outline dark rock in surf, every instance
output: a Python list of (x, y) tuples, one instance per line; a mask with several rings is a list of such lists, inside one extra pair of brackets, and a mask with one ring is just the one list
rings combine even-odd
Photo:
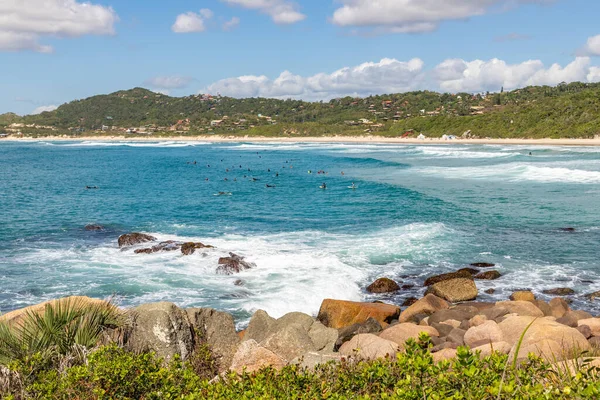
[(494, 280), (499, 278), (502, 276), (498, 271), (494, 270), (490, 271), (488, 271), (480, 273), (474, 276), (474, 279), (483, 280)]
[(229, 253), (231, 257), (223, 257), (218, 260), (219, 265), (216, 271), (220, 274), (231, 275), (235, 273), (239, 273), (244, 270), (253, 268), (257, 265), (244, 261), (244, 257), (242, 257), (233, 253)]
[(576, 294), (574, 290), (570, 288), (553, 288), (555, 289), (551, 289), (543, 290), (542, 293), (549, 295), (563, 296), (567, 295), (571, 295)]
[(138, 233), (130, 233), (122, 235), (118, 238), (118, 243), (119, 247), (130, 246), (137, 244), (154, 241), (158, 240), (154, 237), (146, 234)]
[(465, 270), (461, 270), (459, 271), (431, 276), (424, 281), (424, 286), (430, 286), (443, 281), (460, 278), (472, 278), (471, 273)]
[(567, 227), (565, 228), (560, 228), (559, 230), (562, 232), (576, 232), (576, 229), (571, 227)]
[(136, 254), (150, 254), (165, 251), (174, 251), (179, 250), (181, 245), (179, 242), (171, 241), (166, 241), (158, 244), (150, 248), (137, 249), (133, 252)]
[(213, 246), (207, 245), (202, 244), (204, 243), (196, 242), (198, 243), (190, 242), (186, 242), (188, 243), (183, 243), (181, 246), (181, 251), (183, 255), (190, 255), (194, 253), (196, 249), (209, 248), (214, 248)]
[(400, 286), (394, 281), (388, 278), (380, 278), (367, 287), (367, 291), (371, 293), (387, 293), (394, 292), (400, 290)]
[(495, 264), (491, 263), (483, 262), (475, 262), (477, 263), (473, 263), (469, 264), (473, 267), (480, 268), (488, 268), (495, 267)]
[(599, 298), (600, 298), (600, 291), (595, 291), (597, 292), (590, 293), (584, 296), (588, 299), (588, 300), (593, 301)]
[(463, 268), (461, 269), (456, 272), (461, 272), (465, 271), (472, 275), (476, 275), (476, 274), (480, 273), (480, 270), (473, 268)]
[(496, 289), (492, 288), (488, 289), (486, 289), (485, 292), (487, 294), (494, 294), (496, 291)]
[(403, 303), (400, 305), (403, 307), (409, 307), (417, 302), (419, 299), (415, 297), (411, 297), (406, 299), (405, 299)]
[(87, 231), (101, 231), (105, 229), (103, 226), (94, 224), (87, 224), (84, 229)]

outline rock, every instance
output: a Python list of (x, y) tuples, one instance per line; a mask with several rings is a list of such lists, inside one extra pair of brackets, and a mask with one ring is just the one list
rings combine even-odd
[(420, 333), (426, 333), (430, 336), (439, 336), (439, 332), (435, 328), (427, 326), (420, 326), (409, 323), (400, 323), (384, 330), (378, 337), (397, 343), (402, 349), (409, 338), (418, 339)]
[(542, 293), (549, 295), (563, 296), (567, 295), (571, 295), (576, 294), (574, 290), (570, 288), (555, 288), (553, 289), (542, 290), (544, 291)]
[(481, 271), (477, 269), (473, 268), (463, 268), (461, 269), (460, 269), (456, 272), (463, 272), (463, 271), (467, 272), (472, 276), (479, 274)]
[(588, 319), (592, 318), (592, 315), (586, 312), (579, 310), (575, 311), (568, 311), (563, 317), (556, 319), (557, 322), (574, 328), (578, 326), (578, 321), (584, 319)]
[(490, 289), (486, 289), (485, 292), (487, 294), (493, 294), (497, 291), (493, 288), (488, 288)]
[(491, 308), (481, 311), (481, 315), (486, 317), (489, 320), (495, 320), (497, 323), (499, 318), (501, 318), (508, 314), (509, 314), (509, 310), (504, 307), (500, 306), (495, 306)]
[(387, 293), (394, 292), (400, 290), (400, 286), (394, 281), (388, 278), (380, 278), (367, 287), (367, 291), (371, 293)]
[(453, 320), (460, 321), (467, 320), (471, 318), (476, 314), (472, 311), (470, 312), (457, 309), (443, 309), (445, 310), (440, 310), (432, 314), (429, 318), (428, 322), (431, 326), (436, 323), (441, 323), (449, 320)]
[[(548, 317), (542, 318), (538, 318), (530, 316), (509, 316), (499, 324), (506, 342), (513, 346), (511, 353), (516, 352), (515, 345), (523, 334), (523, 339), (520, 350), (518, 354), (518, 359), (522, 360), (526, 358), (528, 353), (531, 352), (550, 361), (573, 358), (575, 351), (584, 351), (589, 349), (589, 344), (583, 335), (575, 329), (566, 326), (554, 321)], [(513, 354), (508, 357), (512, 359)], [(531, 327), (527, 328), (531, 323)]]
[(437, 330), (440, 337), (444, 337), (444, 338), (449, 335), (452, 330), (455, 329), (455, 326), (444, 323), (434, 323), (430, 324), (430, 326)]
[(174, 355), (179, 354), (184, 361), (192, 354), (194, 347), (192, 328), (188, 320), (186, 312), (182, 310), (172, 303), (166, 302), (142, 304), (131, 310), (133, 321), (132, 327), (126, 345), (129, 350), (136, 352), (153, 351), (168, 362)]
[(460, 346), (464, 345), (464, 338), (466, 331), (462, 329), (458, 328), (454, 328), (446, 337), (446, 340), (450, 342), (455, 343)]
[(348, 341), (353, 337), (358, 334), (373, 333), (373, 334), (381, 332), (383, 329), (380, 323), (376, 320), (372, 318), (368, 318), (364, 323), (358, 323), (339, 329), (336, 341), (335, 340), (334, 351), (338, 351), (343, 344)]
[(487, 321), (488, 321), (488, 318), (484, 315), (475, 315), (474, 317), (469, 320), (469, 328), (474, 327), (480, 326), (481, 325)]
[(405, 299), (401, 305), (403, 307), (408, 307), (412, 305), (418, 301), (418, 298), (414, 297), (410, 297), (406, 299)]
[(266, 311), (262, 310), (257, 310), (253, 315), (250, 320), (248, 327), (245, 331), (244, 340), (253, 340), (259, 343), (265, 339), (273, 332), (273, 328), (276, 324), (277, 320), (269, 316)]
[(594, 335), (591, 328), (587, 325), (579, 325), (576, 329), (587, 339), (589, 339), (594, 336)]
[(164, 251), (174, 251), (180, 249), (180, 243), (173, 241), (166, 241), (158, 244), (149, 248), (138, 249), (134, 251), (135, 254), (139, 254), (143, 253), (146, 254), (150, 254), (159, 252)]
[(217, 273), (221, 274), (230, 275), (244, 271), (242, 270), (250, 269), (256, 267), (255, 264), (244, 261), (244, 257), (242, 257), (230, 252), (230, 257), (225, 257), (219, 258), (218, 262)]
[(87, 231), (103, 231), (105, 228), (101, 225), (92, 224), (88, 224), (83, 228)]
[(261, 347), (263, 347), (273, 352), (288, 362), (310, 351), (317, 351), (307, 331), (300, 324), (287, 324), (280, 327), (266, 339), (259, 343)]
[(590, 339), (589, 337), (588, 343), (595, 348), (600, 348), (600, 337), (591, 337)]
[(474, 352), (480, 352), (480, 357), (486, 357), (492, 355), (494, 352), (504, 354), (508, 354), (511, 350), (512, 346), (506, 342), (502, 341), (500, 342), (490, 343), (475, 347), (471, 349)]
[(122, 235), (118, 239), (118, 247), (130, 246), (141, 243), (143, 243), (158, 240), (154, 237), (146, 234), (140, 233), (131, 233)]
[(578, 327), (587, 326), (589, 327), (592, 334), (592, 335), (589, 336), (596, 336), (600, 337), (600, 318), (590, 318), (586, 319), (581, 319), (577, 321), (577, 325)]
[(570, 312), (570, 308), (569, 306), (565, 300), (561, 298), (552, 298), (554, 299), (550, 300), (549, 305), (551, 309), (551, 315), (556, 318), (560, 318), (564, 316), (569, 310)]
[(429, 287), (427, 293), (431, 293), (452, 303), (476, 299), (478, 293), (477, 288), (472, 278), (456, 278), (436, 283)]
[(585, 296), (588, 300), (593, 301), (597, 299), (595, 298), (600, 298), (600, 291), (595, 291), (597, 292), (590, 293), (585, 295)]
[(388, 357), (395, 358), (396, 354), (400, 349), (400, 346), (395, 342), (381, 338), (373, 334), (358, 334), (349, 341), (343, 344), (339, 350), (339, 353), (344, 356), (356, 356), (360, 359), (371, 360)]
[(424, 297), (416, 302), (401, 313), (399, 319), (399, 323), (406, 322), (410, 322), (414, 321), (414, 317), (419, 314), (431, 315), (437, 311), (449, 308), (449, 304), (444, 300), (432, 294), (429, 294)]
[(236, 352), (233, 358), (230, 370), (240, 374), (245, 371), (249, 373), (255, 372), (265, 367), (270, 366), (277, 370), (282, 369), (286, 364), (285, 360), (273, 352), (261, 346), (254, 340), (248, 340), (241, 343)]
[(209, 248), (214, 248), (213, 246), (207, 245), (202, 244), (204, 243), (196, 242), (186, 242), (181, 245), (181, 251), (183, 255), (190, 255), (194, 253), (196, 249)]
[(307, 369), (312, 371), (319, 365), (327, 364), (328, 363), (333, 362), (337, 363), (342, 361), (343, 356), (337, 353), (321, 352), (308, 352), (293, 360), (290, 364), (299, 365), (300, 368)]
[(477, 268), (488, 268), (495, 267), (495, 264), (491, 263), (483, 262), (477, 262), (475, 263), (471, 263), (470, 265)]
[(514, 301), (526, 301), (533, 302), (535, 299), (535, 295), (530, 291), (517, 291), (513, 293), (512, 293), (509, 298)]
[(380, 323), (388, 323), (397, 318), (400, 314), (400, 308), (396, 306), (382, 303), (366, 303), (346, 301), (340, 300), (326, 299), (322, 302), (317, 319), (327, 327), (338, 329), (357, 323), (365, 322), (368, 318), (372, 317)]
[(566, 232), (576, 232), (576, 229), (572, 227), (567, 227), (565, 228), (559, 228), (559, 231)]
[(402, 290), (408, 290), (413, 288), (416, 286), (413, 284), (403, 284), (401, 287)]
[(438, 363), (442, 361), (450, 360), (456, 358), (457, 353), (457, 349), (447, 348), (432, 354), (433, 362)]
[(488, 271), (482, 272), (474, 276), (474, 279), (483, 280), (494, 280), (500, 278), (502, 275), (497, 271), (495, 270), (491, 270), (493, 271)]
[(475, 327), (471, 327), (465, 334), (464, 339), (465, 344), (470, 347), (475, 347), (480, 346), (485, 343), (489, 344), (490, 343), (500, 342), (504, 341), (503, 333), (495, 321), (486, 321), (481, 324)]
[(458, 344), (451, 342), (443, 342), (431, 348), (430, 353), (435, 353), (441, 351), (445, 349), (456, 349), (460, 346)]
[(234, 355), (240, 343), (240, 339), (235, 329), (235, 324), (232, 315), (224, 312), (220, 312), (210, 308), (190, 308), (186, 310), (189, 321), (198, 334), (200, 341), (204, 342), (210, 347), (218, 362), (220, 372), (228, 370), (231, 365)]
[(543, 317), (544, 313), (537, 307), (531, 302), (527, 301), (503, 301), (501, 302), (497, 302), (495, 306), (505, 308), (510, 313), (518, 314), (520, 316), (524, 316)]
[(282, 327), (289, 325), (298, 325), (307, 332), (311, 327), (315, 321), (313, 317), (307, 314), (299, 312), (290, 312), (276, 320), (276, 325), (275, 329), (279, 329)]
[(544, 302), (546, 301), (538, 300), (531, 302), (543, 312), (544, 316), (552, 316), (552, 310), (548, 303)]
[(440, 282), (458, 278), (467, 278), (469, 279), (473, 277), (470, 272), (465, 270), (458, 270), (460, 271), (453, 272), (437, 275), (432, 276), (426, 279), (423, 286), (430, 286)]
[(315, 321), (309, 329), (308, 334), (312, 341), (316, 350), (316, 351), (329, 352), (333, 352), (339, 335), (337, 330), (332, 328), (328, 328), (318, 321)]

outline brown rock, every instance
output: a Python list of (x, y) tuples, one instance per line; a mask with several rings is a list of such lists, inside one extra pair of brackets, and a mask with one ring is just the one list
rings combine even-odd
[(543, 290), (542, 294), (543, 293), (548, 295), (552, 295), (561, 296), (576, 294), (574, 290), (570, 288), (553, 288), (555, 289), (551, 289)]
[(471, 263), (470, 265), (477, 268), (488, 268), (495, 267), (495, 264), (492, 263), (482, 262)]
[(578, 326), (578, 321), (584, 319), (588, 319), (592, 318), (592, 314), (579, 310), (574, 311), (568, 311), (563, 317), (556, 319), (557, 322), (574, 328)]
[(277, 322), (277, 320), (269, 316), (267, 312), (263, 310), (257, 310), (253, 315), (250, 320), (248, 327), (245, 331), (244, 340), (254, 340), (258, 343), (262, 342), (265, 339), (272, 333)]
[(94, 224), (87, 224), (84, 229), (87, 231), (101, 231), (105, 229), (103, 226)]
[(190, 255), (194, 253), (196, 249), (209, 248), (214, 248), (213, 246), (207, 245), (202, 244), (204, 243), (196, 242), (186, 242), (188, 243), (183, 243), (181, 246), (181, 251), (183, 255)]
[(308, 330), (308, 334), (314, 345), (315, 351), (327, 352), (333, 352), (339, 335), (338, 330), (332, 328), (328, 328), (318, 321), (315, 321)]
[(431, 293), (452, 303), (472, 300), (476, 298), (478, 293), (477, 288), (472, 278), (456, 278), (436, 283), (429, 287), (427, 293)]
[(423, 286), (430, 286), (440, 282), (458, 278), (472, 278), (472, 274), (468, 271), (463, 269), (458, 271), (432, 276), (426, 279)]
[(528, 301), (533, 302), (535, 299), (535, 295), (530, 291), (517, 291), (513, 293), (512, 293), (510, 297), (509, 296), (510, 300), (517, 301)]
[(480, 270), (473, 268), (463, 268), (456, 271), (459, 272), (465, 271), (467, 272), (471, 275), (473, 276), (481, 272)]
[(496, 322), (503, 317), (508, 314), (509, 314), (509, 310), (507, 308), (500, 306), (494, 306), (494, 307), (481, 311), (481, 315), (485, 316), (488, 320), (495, 320)]
[(449, 320), (453, 320), (460, 321), (467, 320), (471, 318), (476, 314), (472, 311), (470, 312), (465, 310), (455, 309), (445, 309), (434, 312), (429, 318), (427, 322), (431, 325), (435, 323), (442, 323)]
[(119, 247), (130, 246), (141, 243), (143, 243), (158, 240), (154, 237), (146, 234), (140, 233), (130, 233), (122, 235), (118, 238), (118, 243)]
[(493, 288), (488, 288), (490, 289), (486, 289), (485, 292), (487, 294), (493, 294), (497, 291)]
[(450, 342), (455, 343), (460, 346), (464, 345), (464, 338), (466, 331), (462, 329), (458, 328), (454, 328), (446, 337), (446, 340)]
[(504, 301), (502, 302), (497, 302), (495, 306), (505, 308), (510, 313), (518, 314), (520, 316), (524, 316), (543, 317), (544, 313), (537, 307), (531, 302), (527, 301)]
[(138, 249), (134, 251), (135, 254), (139, 254), (143, 253), (146, 254), (150, 254), (159, 252), (164, 251), (174, 251), (180, 249), (180, 243), (173, 241), (166, 241), (158, 244), (149, 248)]
[(348, 341), (353, 337), (358, 334), (372, 333), (375, 334), (381, 332), (383, 329), (380, 323), (376, 320), (372, 318), (368, 318), (364, 323), (358, 323), (339, 329), (337, 338), (335, 342), (334, 351), (338, 351), (343, 344)]
[(569, 306), (565, 300), (561, 298), (552, 298), (554, 299), (550, 300), (549, 305), (551, 309), (551, 315), (556, 318), (560, 318), (564, 316), (569, 310), (570, 312), (570, 308)]
[(257, 342), (253, 340), (249, 340), (242, 342), (234, 356), (230, 370), (240, 374), (245, 371), (249, 373), (255, 372), (265, 367), (270, 366), (277, 370), (282, 369), (286, 364), (285, 360), (273, 352), (263, 347), (259, 346)]
[(589, 337), (588, 343), (595, 348), (600, 348), (600, 337), (591, 337), (590, 339)]
[(410, 298), (405, 299), (401, 305), (403, 307), (408, 307), (412, 305), (418, 301), (418, 298), (414, 297), (410, 297)]
[(587, 325), (579, 325), (576, 329), (587, 339), (588, 339), (594, 336), (594, 335), (591, 328)]
[(317, 319), (327, 327), (338, 329), (352, 325), (352, 324), (365, 322), (368, 318), (372, 317), (380, 323), (389, 323), (400, 316), (400, 308), (396, 306), (382, 303), (366, 303), (346, 301), (340, 300), (326, 299), (322, 302)]
[(239, 256), (233, 253), (229, 253), (231, 257), (225, 257), (219, 258), (218, 263), (217, 273), (221, 274), (230, 275), (244, 271), (242, 270), (250, 269), (256, 266), (255, 264), (244, 261), (244, 257)]
[(494, 280), (500, 278), (502, 275), (497, 271), (495, 270), (491, 270), (493, 271), (488, 271), (482, 272), (474, 276), (474, 279), (483, 280)]
[(260, 343), (260, 345), (276, 354), (288, 362), (310, 351), (317, 351), (307, 331), (301, 325), (295, 324), (287, 324), (281, 326), (272, 334)]
[(581, 319), (577, 321), (578, 327), (586, 326), (589, 327), (592, 334), (592, 335), (589, 336), (596, 336), (600, 337), (600, 318), (590, 318), (586, 319)]
[(595, 291), (597, 292), (590, 293), (584, 296), (588, 299), (588, 300), (593, 301), (600, 297), (600, 291)]
[(400, 286), (394, 281), (388, 278), (380, 278), (367, 287), (367, 291), (371, 293), (385, 293), (394, 292), (400, 290)]
[(511, 350), (512, 346), (506, 342), (502, 341), (501, 342), (491, 343), (486, 344), (475, 347), (471, 349), (474, 352), (480, 352), (480, 357), (485, 357), (489, 356), (494, 353), (508, 354)]
[(500, 342), (504, 341), (504, 337), (502, 331), (498, 325), (495, 321), (486, 321), (478, 326), (471, 327), (465, 334), (464, 339), (465, 344), (470, 347), (476, 347), (480, 343), (491, 343)]
[(396, 343), (392, 341), (384, 339), (372, 334), (360, 334), (355, 336), (349, 341), (343, 344), (338, 352), (344, 356), (355, 356), (361, 359), (371, 360), (388, 357), (395, 358), (396, 354), (400, 349), (400, 346)]
[(401, 313), (399, 320), (400, 323), (405, 322), (410, 322), (414, 321), (414, 317), (419, 314), (431, 315), (437, 311), (449, 308), (449, 304), (444, 300), (432, 294), (429, 294), (424, 297), (416, 302)]
[(379, 336), (380, 338), (392, 341), (403, 347), (408, 339), (412, 338), (414, 339), (418, 339), (420, 333), (424, 332), (431, 336), (439, 336), (439, 332), (435, 328), (427, 326), (420, 326), (409, 323), (400, 323), (384, 330)]
[(457, 349), (447, 348), (432, 354), (433, 362), (438, 363), (442, 361), (450, 360), (456, 358), (457, 353)]

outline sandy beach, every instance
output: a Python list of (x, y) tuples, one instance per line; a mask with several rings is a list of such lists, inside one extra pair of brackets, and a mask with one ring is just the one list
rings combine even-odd
[(489, 138), (483, 139), (464, 139), (444, 140), (440, 138), (427, 138), (423, 140), (412, 138), (390, 138), (374, 136), (345, 136), (301, 137), (262, 137), (205, 135), (199, 136), (141, 137), (119, 136), (90, 136), (74, 137), (52, 136), (37, 138), (6, 138), (0, 139), (0, 143), (4, 141), (128, 141), (136, 142), (145, 141), (151, 142), (162, 141), (189, 141), (222, 143), (231, 142), (291, 143), (357, 143), (386, 144), (455, 145), (475, 144), (482, 145), (534, 145), (579, 146), (600, 146), (600, 138), (592, 139), (570, 139), (566, 138), (560, 139), (522, 139), (510, 138), (504, 139), (500, 138), (496, 139)]

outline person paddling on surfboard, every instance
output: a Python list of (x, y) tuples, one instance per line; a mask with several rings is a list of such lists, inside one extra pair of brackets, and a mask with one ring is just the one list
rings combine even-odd
[(356, 189), (357, 187), (353, 181), (352, 184), (349, 188), (352, 189)]
[(319, 187), (322, 189), (327, 189), (326, 183), (324, 183)]

